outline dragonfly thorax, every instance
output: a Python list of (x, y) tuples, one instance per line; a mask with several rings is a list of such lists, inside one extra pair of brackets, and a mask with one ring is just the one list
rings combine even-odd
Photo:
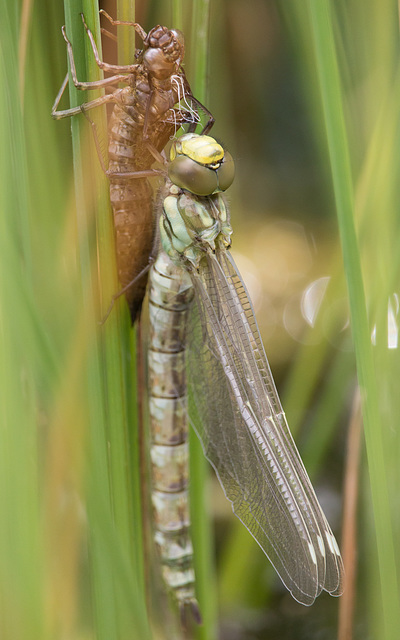
[(160, 221), (160, 228), (161, 240), (164, 250), (175, 263), (186, 261), (197, 267), (205, 252), (214, 252), (219, 246), (226, 247), (230, 245), (230, 238), (232, 231), (227, 210), (223, 196), (219, 193), (204, 197), (196, 196), (187, 192), (173, 184), (169, 183), (168, 191), (163, 203), (163, 215)]

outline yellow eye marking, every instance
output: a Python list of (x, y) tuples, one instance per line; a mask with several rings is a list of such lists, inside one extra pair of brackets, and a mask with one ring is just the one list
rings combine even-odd
[(215, 139), (210, 136), (199, 136), (196, 134), (185, 134), (177, 140), (171, 149), (171, 161), (178, 155), (184, 155), (202, 165), (217, 165), (224, 158), (224, 152), (223, 148)]

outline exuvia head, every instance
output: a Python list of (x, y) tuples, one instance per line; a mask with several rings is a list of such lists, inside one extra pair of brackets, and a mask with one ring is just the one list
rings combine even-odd
[(233, 182), (235, 170), (232, 156), (213, 138), (209, 136), (190, 133), (182, 136), (172, 144), (168, 173), (170, 180), (179, 187), (199, 196), (208, 196), (226, 190)]
[(170, 30), (163, 26), (157, 25), (148, 34), (144, 44), (147, 47), (143, 55), (143, 63), (151, 75), (160, 80), (164, 80), (177, 72), (183, 60), (185, 48), (184, 43), (184, 36), (180, 31), (174, 29)]

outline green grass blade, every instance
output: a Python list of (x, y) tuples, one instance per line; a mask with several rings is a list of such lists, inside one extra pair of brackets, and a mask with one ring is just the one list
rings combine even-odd
[[(132, 64), (134, 60), (135, 48), (135, 32), (133, 27), (121, 25), (117, 27), (118, 41), (118, 64)], [(117, 20), (135, 22), (135, 0), (117, 0)]]
[(183, 29), (183, 13), (182, 0), (173, 0), (172, 3), (172, 22), (173, 28), (175, 28), (181, 30)]
[[(107, 181), (99, 168), (99, 163), (91, 145), (90, 161), (80, 159), (86, 156), (84, 133), (91, 135), (86, 120), (77, 116), (72, 121), (80, 260), (84, 290), (83, 305), (96, 340), (88, 364), (88, 389), (91, 429), (90, 433), (91, 465), (89, 469), (89, 509), (96, 626), (98, 635), (107, 639), (129, 637), (133, 629), (142, 637), (148, 637), (143, 585), (141, 513), (139, 494), (139, 469), (137, 448), (134, 457), (130, 447), (136, 442), (135, 427), (131, 420), (135, 413), (131, 366), (130, 345), (130, 328), (124, 300), (120, 300), (106, 324), (100, 329), (98, 323), (118, 287), (116, 277), (113, 235)], [(83, 10), (88, 25), (99, 43), (98, 3), (88, 2), (68, 2), (66, 6), (66, 25), (81, 69), (86, 67), (84, 78), (92, 80), (101, 77), (78, 13)], [(104, 114), (91, 113), (103, 141), (106, 137)], [(118, 569), (123, 563), (119, 559), (121, 552), (127, 564), (128, 583)], [(114, 536), (105, 537), (103, 531), (115, 529)], [(97, 241), (89, 234), (92, 228), (97, 229)], [(76, 91), (71, 89), (71, 104), (75, 103)], [(90, 94), (83, 99), (93, 99), (96, 94)], [(97, 263), (100, 267), (96, 275), (94, 267)], [(99, 508), (99, 504), (105, 504), (106, 508)]]
[(210, 31), (209, 27), (210, 19), (210, 4), (209, 0), (194, 0), (193, 5), (191, 43), (191, 84), (194, 94), (199, 100), (205, 104), (208, 98), (208, 75), (209, 53), (209, 41)]
[[(195, 552), (195, 565), (198, 597), (203, 618), (203, 626), (198, 628), (197, 633), (198, 638), (210, 640), (216, 636), (216, 601), (215, 576), (213, 564), (213, 546), (211, 528), (211, 522), (207, 505), (207, 495), (206, 491), (209, 466), (205, 459), (200, 443), (195, 435), (191, 431), (190, 446), (191, 502), (192, 530)], [(209, 2), (202, 0), (195, 0), (193, 4), (190, 49), (191, 71), (190, 82), (193, 93), (202, 103), (206, 104), (207, 84), (207, 75), (209, 35)]]
[(27, 169), (28, 165), (18, 73), (18, 38), (19, 14), (17, 5), (0, 2), (0, 9), (2, 16), (0, 28), (0, 84), (2, 88), (0, 100), (0, 138), (2, 151), (0, 161), (0, 236), (0, 356), (1, 360), (0, 381), (1, 410), (0, 423), (0, 508), (2, 523), (0, 531), (0, 600), (2, 604), (0, 619), (0, 635), (7, 640), (47, 637), (43, 614), (45, 599), (43, 575), (43, 548), (41, 540), (40, 508), (38, 498), (38, 453), (36, 403), (36, 377), (39, 372), (35, 346), (32, 342), (35, 333), (29, 301), (32, 297), (32, 260), (29, 223), (30, 215)]
[(349, 294), (351, 320), (356, 357), (358, 378), (361, 392), (362, 407), (374, 512), (381, 580), (381, 591), (385, 638), (393, 639), (397, 636), (400, 620), (398, 601), (399, 596), (394, 545), (383, 439), (383, 425), (381, 420), (378, 397), (379, 382), (376, 378), (370, 333), (366, 309), (365, 288), (358, 242), (355, 229), (354, 202), (347, 134), (343, 115), (342, 92), (335, 49), (330, 8), (328, 1), (308, 2), (314, 38), (315, 51), (326, 126), (332, 174), (347, 283)]

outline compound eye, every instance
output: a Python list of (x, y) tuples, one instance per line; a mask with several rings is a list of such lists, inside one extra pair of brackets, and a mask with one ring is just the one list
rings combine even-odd
[(217, 172), (199, 164), (186, 156), (178, 156), (169, 164), (168, 173), (169, 177), (172, 182), (179, 187), (187, 190), (195, 195), (206, 196), (213, 194), (219, 188)]
[(225, 191), (232, 183), (234, 179), (235, 173), (235, 167), (233, 158), (229, 152), (225, 151), (224, 156), (224, 161), (221, 165), (217, 172), (218, 176), (218, 183), (220, 191)]

